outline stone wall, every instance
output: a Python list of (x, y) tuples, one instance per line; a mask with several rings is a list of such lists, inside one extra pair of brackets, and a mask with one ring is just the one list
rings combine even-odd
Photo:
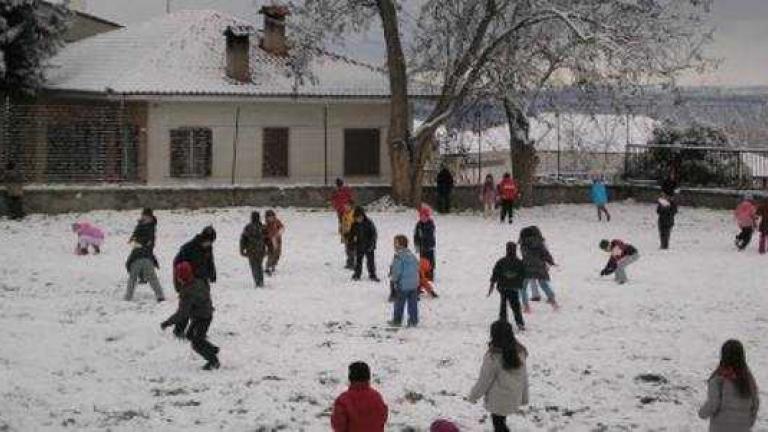
[[(52, 214), (74, 212), (83, 212), (102, 209), (124, 210), (148, 207), (159, 209), (243, 206), (268, 207), (299, 207), (316, 208), (327, 207), (332, 188), (320, 186), (280, 187), (161, 187), (125, 186), (103, 187), (58, 187), (46, 188), (33, 186), (25, 189), (24, 207), (26, 212)], [(569, 185), (541, 184), (534, 187), (534, 205), (541, 205), (561, 203), (590, 203), (589, 185)], [(727, 191), (683, 189), (679, 195), (679, 203), (684, 206), (696, 206), (717, 209), (733, 209), (743, 195), (739, 191)], [(620, 201), (630, 199), (640, 202), (654, 202), (659, 194), (658, 188), (650, 186), (614, 185), (609, 187), (610, 201)], [(457, 186), (452, 197), (453, 207), (459, 210), (480, 209), (479, 186)], [(389, 194), (389, 186), (353, 186), (358, 202), (367, 204)], [(435, 190), (429, 187), (424, 190), (426, 202), (434, 204)], [(4, 192), (0, 196), (0, 214), (5, 214), (6, 206)]]

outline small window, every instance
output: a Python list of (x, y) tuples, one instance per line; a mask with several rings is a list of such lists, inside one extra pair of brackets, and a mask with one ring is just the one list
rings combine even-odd
[(208, 177), (211, 175), (212, 157), (212, 131), (208, 128), (185, 128), (172, 129), (170, 132), (171, 148), (170, 163), (170, 171), (171, 177), (186, 178), (197, 178)]
[(263, 142), (262, 177), (288, 177), (289, 173), (289, 155), (288, 151), (289, 133), (288, 128), (265, 128), (263, 131)]
[(350, 176), (378, 176), (380, 173), (380, 131), (377, 129), (344, 129), (344, 174)]

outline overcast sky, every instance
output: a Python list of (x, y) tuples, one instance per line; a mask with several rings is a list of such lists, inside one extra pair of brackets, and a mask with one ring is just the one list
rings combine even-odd
[[(757, 85), (768, 86), (768, 0), (715, 0), (713, 11), (713, 19), (717, 28), (716, 39), (709, 52), (723, 61), (718, 70), (702, 76), (691, 76), (684, 79), (685, 84), (697, 85), (748, 86)], [(70, 0), (90, 13), (126, 25), (164, 14), (166, 10), (166, 0)], [(171, 10), (188, 9), (215, 9), (258, 22), (259, 18), (257, 11), (264, 0), (169, 0)], [(384, 47), (376, 32), (370, 34), (354, 36), (346, 50), (349, 54), (365, 60), (383, 62)], [(409, 25), (406, 19), (404, 25), (406, 32)]]

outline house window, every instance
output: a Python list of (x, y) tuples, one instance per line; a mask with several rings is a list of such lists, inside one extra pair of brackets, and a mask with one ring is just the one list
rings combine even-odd
[(350, 176), (378, 176), (380, 173), (380, 131), (377, 129), (344, 129), (344, 174)]
[(262, 177), (288, 177), (289, 173), (289, 161), (288, 152), (289, 132), (288, 128), (263, 128), (263, 144)]
[(208, 177), (211, 175), (212, 157), (212, 131), (208, 128), (195, 128), (185, 127), (176, 129), (170, 131), (171, 148), (170, 161), (170, 176), (182, 178), (189, 177)]

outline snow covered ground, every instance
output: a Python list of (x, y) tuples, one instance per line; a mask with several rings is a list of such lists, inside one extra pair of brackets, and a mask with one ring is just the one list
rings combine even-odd
[[(110, 430), (115, 431), (328, 431), (331, 401), (346, 387), (346, 366), (356, 359), (367, 361), (390, 408), (389, 431), (425, 430), (436, 417), (454, 418), (467, 432), (492, 429), (481, 404), (472, 405), (463, 400), (477, 375), (488, 338), (488, 328), (498, 311), (498, 297), (485, 298), (490, 268), (522, 226), (535, 223), (541, 227), (558, 264), (552, 275), (562, 309), (555, 313), (545, 304), (536, 304), (521, 340), (530, 349), (531, 406), (508, 422), (514, 431), (702, 431), (707, 426), (695, 416), (704, 395), (706, 378), (718, 361), (720, 344), (733, 336), (745, 342), (749, 362), (762, 389), (768, 388), (766, 257), (757, 255), (753, 245), (746, 253), (735, 252), (732, 242), (735, 229), (728, 212), (682, 208), (672, 238), (672, 250), (658, 251), (654, 207), (628, 203), (611, 205), (614, 222), (598, 224), (591, 206), (565, 205), (525, 209), (512, 227), (472, 215), (438, 216), (438, 288), (441, 298), (420, 302), (421, 327), (394, 331), (385, 327), (391, 313), (386, 283), (351, 282), (335, 232), (337, 219), (329, 212), (287, 210), (278, 212), (287, 226), (284, 261), (264, 289), (254, 290), (245, 260), (238, 256), (236, 243), (250, 208), (159, 212), (158, 251), (168, 303), (156, 304), (147, 285), (139, 286), (135, 302), (123, 302), (127, 240), (139, 212), (95, 212), (80, 216), (106, 228), (110, 235), (100, 256), (77, 257), (72, 252), (75, 239), (68, 226), (80, 215), (31, 216), (22, 224), (0, 220), (0, 431)], [(175, 308), (169, 264), (178, 246), (210, 222), (220, 233), (215, 248), (220, 281), (212, 287), (216, 309), (210, 339), (221, 347), (222, 370), (201, 372), (202, 360), (158, 326)], [(622, 287), (596, 276), (607, 257), (596, 247), (600, 238), (628, 239), (639, 248), (642, 259), (629, 269), (630, 283)], [(377, 264), (383, 277), (392, 254), (391, 238), (398, 233), (411, 234), (416, 215), (392, 210), (372, 213), (380, 234)], [(657, 384), (636, 379), (641, 374), (659, 374), (666, 380)], [(768, 416), (762, 413), (755, 430), (768, 431)]]

